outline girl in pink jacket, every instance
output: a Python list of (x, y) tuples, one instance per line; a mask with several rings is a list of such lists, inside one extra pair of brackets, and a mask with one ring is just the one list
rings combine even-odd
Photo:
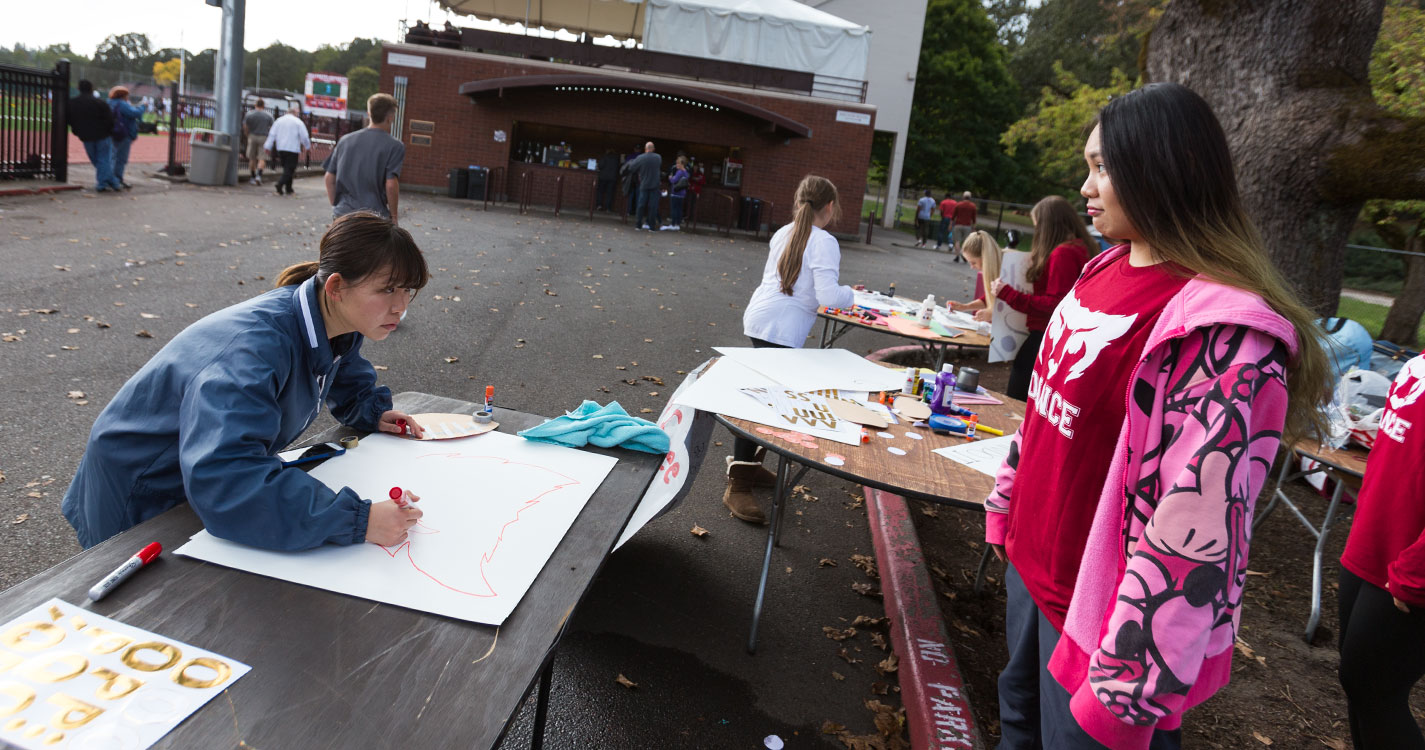
[(1031, 375), (1025, 418), (987, 501), (987, 540), (1009, 564), (1006, 626), (1010, 660), (999, 680), (1002, 748), (1178, 748), (1182, 713), (1227, 683), (1245, 580), (1253, 506), (1281, 441), (1319, 428), (1329, 366), (1315, 334), (1314, 315), (1296, 300), (1270, 262), (1241, 204), (1224, 132), (1204, 99), (1179, 84), (1152, 84), (1116, 99), (1103, 109), (1084, 149), (1089, 175), (1081, 190), (1098, 231), (1125, 242), (1092, 260), (1051, 317)]

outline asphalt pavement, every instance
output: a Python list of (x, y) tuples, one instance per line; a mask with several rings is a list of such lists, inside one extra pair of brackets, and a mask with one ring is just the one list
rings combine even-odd
[[(874, 626), (838, 642), (825, 635), (825, 626), (844, 631), (856, 617), (885, 615), (863, 556), (874, 555), (858, 487), (814, 473), (807, 474), (776, 552), (757, 656), (744, 651), (765, 531), (732, 518), (719, 502), (730, 435), (717, 427), (710, 457), (681, 506), (653, 522), (607, 562), (557, 654), (546, 746), (558, 748), (757, 748), (774, 733), (790, 748), (841, 747), (847, 743), (822, 730), (830, 721), (850, 736), (877, 735), (872, 700), (898, 708), (895, 673), (877, 671), (886, 658)], [(313, 258), (330, 214), (319, 179), (298, 179), (295, 197), (279, 198), (267, 187), (212, 188), (133, 178), (134, 190), (118, 195), (77, 192), (0, 199), (0, 385), (7, 407), (0, 418), (1, 587), (6, 588), (80, 551), (58, 508), (97, 413), (129, 376), (181, 329), (205, 315), (269, 289), (282, 267)], [(434, 276), (394, 335), (363, 349), (393, 391), (420, 391), (474, 401), (492, 384), (498, 405), (553, 416), (584, 400), (618, 401), (633, 414), (654, 417), (685, 373), (710, 357), (714, 345), (745, 345), (740, 316), (766, 261), (766, 242), (711, 233), (637, 232), (607, 216), (528, 214), (409, 191), (402, 196), (402, 220), (426, 253)], [(877, 229), (875, 246), (843, 241), (841, 281), (881, 288), (894, 281), (900, 295), (969, 298), (971, 271), (944, 254), (892, 246), (893, 233)], [(881, 334), (857, 331), (838, 343), (860, 354), (901, 342)], [(502, 747), (526, 747), (533, 713), (527, 703)], [(869, 596), (852, 587), (870, 583)], [(311, 431), (331, 425), (324, 416)]]

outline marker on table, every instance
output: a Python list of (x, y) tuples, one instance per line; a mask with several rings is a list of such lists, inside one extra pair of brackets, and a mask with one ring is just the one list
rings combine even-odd
[(1003, 436), (1004, 432), (1001, 430), (981, 424), (980, 423), (978, 430), (998, 436)]
[(156, 542), (149, 544), (90, 589), (88, 593), (89, 600), (97, 601), (101, 599), (134, 573), (161, 554), (162, 548), (160, 543)]
[(411, 501), (407, 499), (408, 493), (399, 487), (392, 487), (388, 494), (391, 500), (401, 509), (406, 509), (410, 507)]

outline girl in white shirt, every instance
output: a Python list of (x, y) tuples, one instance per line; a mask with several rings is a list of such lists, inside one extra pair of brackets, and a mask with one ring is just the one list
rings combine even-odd
[[(853, 288), (838, 284), (840, 254), (838, 242), (823, 228), (840, 218), (836, 188), (828, 179), (808, 174), (801, 182), (796, 192), (793, 223), (781, 228), (770, 240), (770, 249), (761, 284), (754, 292), (744, 314), (744, 332), (756, 347), (800, 348), (808, 336), (821, 306), (851, 308), (854, 303)], [(728, 481), (723, 502), (736, 518), (756, 523), (766, 523), (766, 518), (753, 493), (753, 487), (774, 487), (775, 475), (762, 467), (756, 444), (738, 438), (734, 443), (734, 455), (728, 459)]]

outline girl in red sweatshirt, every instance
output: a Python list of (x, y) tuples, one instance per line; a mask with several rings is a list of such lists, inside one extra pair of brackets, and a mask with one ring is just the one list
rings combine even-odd
[(1034, 285), (1032, 293), (1023, 293), (997, 279), (992, 282), (992, 293), (1006, 302), (1010, 307), (1027, 315), (1029, 335), (1019, 349), (1012, 366), (1006, 394), (1016, 399), (1025, 400), (1028, 395), (1031, 374), (1052, 312), (1073, 286), (1089, 259), (1089, 249), (1098, 247), (1080, 217), (1062, 196), (1049, 196), (1039, 201), (1030, 212), (1035, 229), (1026, 280)]

